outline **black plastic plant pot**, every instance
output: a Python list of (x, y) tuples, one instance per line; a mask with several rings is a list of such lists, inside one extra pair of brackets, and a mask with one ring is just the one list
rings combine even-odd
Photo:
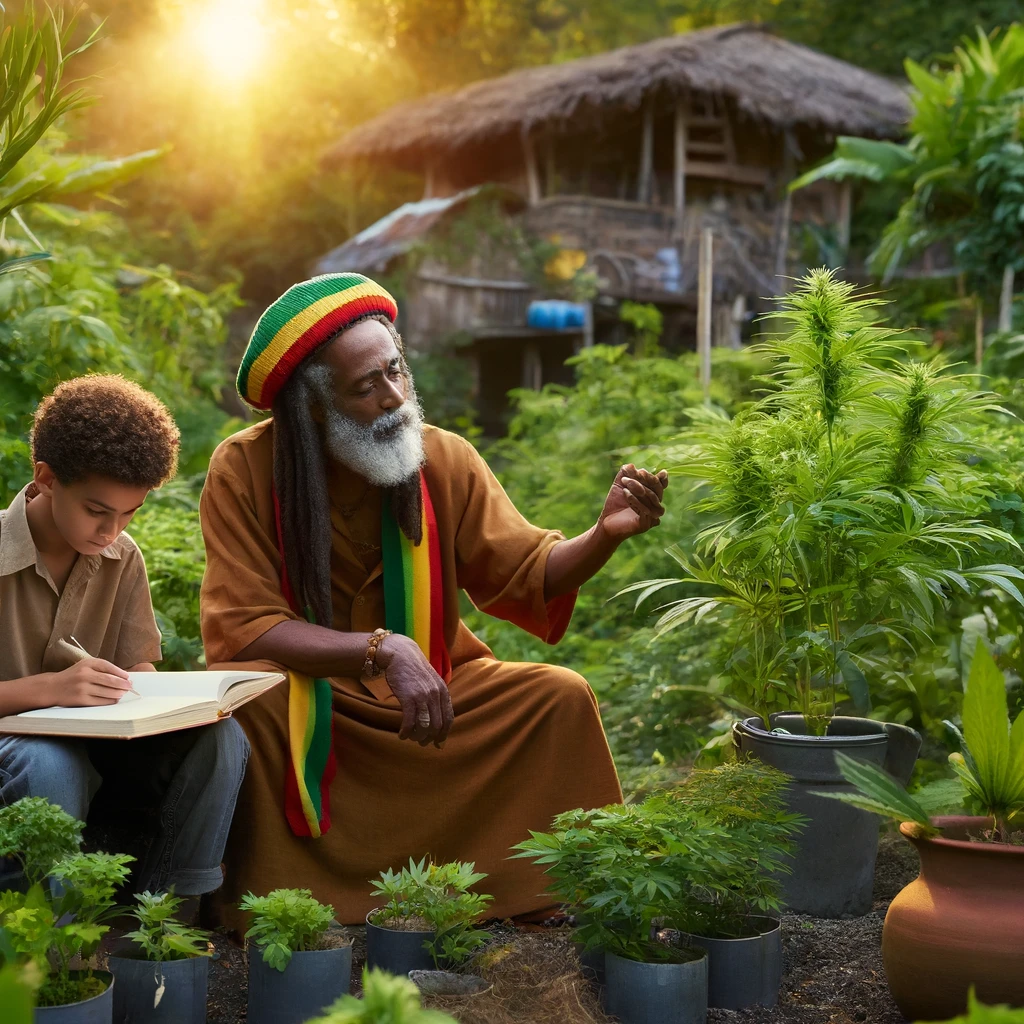
[(96, 971), (71, 971), (70, 978), (78, 980), (84, 979), (90, 975), (106, 982), (107, 988), (100, 994), (81, 1001), (60, 1006), (36, 1007), (33, 1012), (33, 1024), (111, 1024), (113, 1015), (114, 979), (108, 972)]
[(790, 861), (791, 873), (783, 877), (783, 901), (790, 911), (828, 919), (870, 912), (880, 818), (837, 800), (814, 795), (814, 791), (853, 793), (836, 767), (836, 751), (878, 765), (905, 785), (910, 778), (921, 743), (920, 734), (908, 727), (858, 718), (837, 716), (831, 719), (825, 736), (808, 735), (802, 714), (771, 715), (772, 727), (786, 730), (785, 734), (767, 731), (760, 718), (749, 718), (733, 725), (733, 738), (737, 749), (783, 771), (792, 778), (786, 794), (788, 809), (809, 819), (803, 830), (795, 836), (796, 851)]
[(352, 956), (351, 944), (332, 949), (294, 952), (285, 970), (280, 971), (264, 962), (261, 949), (253, 944), (248, 949), (249, 969), (247, 1015), (247, 1024), (300, 1024), (323, 1013), (336, 999), (350, 991)]
[(113, 1024), (134, 1024), (144, 1021), (148, 1024), (205, 1024), (206, 1012), (209, 957), (199, 956), (176, 961), (154, 962), (139, 958), (109, 956), (108, 967), (116, 980), (113, 1003)]
[(735, 1010), (753, 1006), (773, 1007), (777, 1004), (783, 969), (781, 922), (767, 917), (750, 917), (749, 922), (753, 933), (750, 937), (722, 939), (690, 934), (685, 937), (687, 944), (705, 949), (708, 955), (708, 1006), (715, 1008)]
[(687, 963), (639, 963), (611, 953), (606, 953), (606, 1013), (619, 1019), (624, 1024), (705, 1024), (708, 1004), (708, 963), (706, 955)]
[(367, 966), (380, 969), (396, 975), (408, 975), (410, 971), (427, 971), (436, 968), (432, 957), (424, 944), (434, 938), (434, 931), (409, 931), (387, 928), (373, 924), (370, 919), (377, 912), (372, 910), (366, 919)]

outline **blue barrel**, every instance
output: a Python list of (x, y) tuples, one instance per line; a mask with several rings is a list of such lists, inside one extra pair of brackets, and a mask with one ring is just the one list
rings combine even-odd
[(563, 300), (537, 300), (531, 302), (528, 308), (527, 323), (529, 327), (544, 330), (556, 330), (579, 329), (585, 325), (586, 307), (581, 303), (574, 303)]

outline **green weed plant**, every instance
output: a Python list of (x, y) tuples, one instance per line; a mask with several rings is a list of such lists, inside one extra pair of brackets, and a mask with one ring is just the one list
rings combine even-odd
[(262, 959), (271, 967), (282, 972), (287, 968), (294, 952), (322, 949), (334, 919), (334, 908), (316, 901), (309, 889), (276, 889), (260, 897), (247, 893), (239, 904), (241, 910), (252, 913), (254, 919), (244, 936), (262, 949)]
[(677, 544), (669, 552), (684, 571), (683, 577), (644, 580), (622, 591), (637, 594), (637, 606), (681, 584), (692, 593), (662, 606), (655, 637), (715, 621), (725, 633), (731, 706), (760, 716), (769, 728), (773, 711), (799, 710), (813, 733), (823, 734), (839, 700), (848, 699), (863, 713), (871, 709), (871, 675), (877, 673), (888, 649), (923, 639), (954, 595), (972, 596), (981, 588), (994, 589), (1024, 607), (1018, 583), (1024, 575), (1014, 563), (1021, 548), (1011, 534), (987, 520), (990, 480), (971, 466), (975, 425), (1001, 413), (995, 397), (938, 363), (907, 359), (907, 341), (877, 322), (877, 300), (854, 296), (853, 287), (823, 269), (809, 273), (773, 316), (785, 332), (759, 347), (770, 362), (772, 391), (752, 408), (731, 418), (712, 407), (692, 412), (695, 423), (667, 453), (677, 474), (695, 479), (703, 490), (695, 509), (711, 518), (692, 546)]
[(342, 996), (322, 1015), (307, 1024), (456, 1024), (455, 1019), (442, 1012), (422, 1008), (419, 990), (412, 981), (378, 970), (364, 967), (362, 975), (362, 999), (349, 995)]
[(182, 923), (174, 917), (184, 900), (168, 892), (156, 893), (146, 891), (136, 895), (137, 906), (130, 912), (140, 926), (124, 936), (139, 947), (147, 961), (162, 962), (189, 959), (194, 957), (211, 955), (209, 944), (209, 933)]
[(441, 964), (456, 965), (464, 962), (486, 943), (489, 933), (475, 926), (492, 900), (491, 895), (468, 891), (488, 875), (475, 871), (474, 863), (454, 862), (438, 865), (424, 857), (417, 863), (411, 857), (408, 867), (396, 872), (388, 868), (373, 884), (373, 895), (385, 899), (384, 905), (370, 915), (371, 922), (380, 927), (400, 927), (405, 923), (434, 934), (424, 944), (437, 966)]

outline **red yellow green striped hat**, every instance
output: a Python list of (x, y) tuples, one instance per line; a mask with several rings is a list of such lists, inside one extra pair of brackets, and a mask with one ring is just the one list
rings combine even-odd
[(244, 401), (259, 410), (269, 410), (276, 396), (299, 364), (320, 345), (349, 326), (358, 319), (373, 314), (383, 314), (394, 323), (398, 310), (394, 298), (377, 283), (357, 273), (339, 273), (319, 276), (292, 286), (263, 313), (256, 325), (240, 364), (236, 382), (237, 391)]

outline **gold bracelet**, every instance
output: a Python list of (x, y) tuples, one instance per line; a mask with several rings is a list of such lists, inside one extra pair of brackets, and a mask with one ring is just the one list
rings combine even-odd
[(377, 653), (385, 637), (391, 635), (393, 631), (381, 628), (377, 628), (368, 638), (368, 646), (363, 668), (363, 675), (371, 679), (380, 676), (383, 671), (377, 664)]

